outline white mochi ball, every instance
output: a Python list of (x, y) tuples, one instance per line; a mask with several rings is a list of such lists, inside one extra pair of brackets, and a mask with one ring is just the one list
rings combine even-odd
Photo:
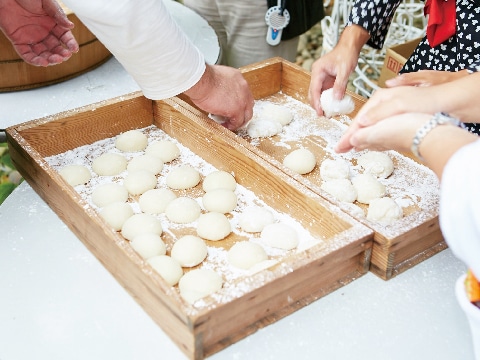
[(269, 120), (279, 122), (283, 126), (288, 125), (293, 119), (293, 114), (289, 109), (284, 106), (279, 105), (271, 103), (264, 104), (261, 114), (261, 118)]
[(356, 218), (365, 218), (365, 211), (359, 206), (353, 203), (344, 203), (343, 206), (345, 206), (347, 208), (347, 212), (352, 216)]
[(134, 237), (130, 243), (133, 249), (144, 259), (148, 259), (154, 256), (165, 255), (166, 253), (166, 245), (158, 234), (148, 233), (143, 233), (145, 234), (140, 234)]
[(207, 269), (194, 269), (182, 276), (178, 284), (181, 296), (189, 303), (192, 304), (196, 301), (205, 297), (221, 289), (223, 284), (223, 281), (221, 276), (213, 270)]
[(273, 223), (265, 226), (261, 233), (261, 238), (265, 244), (271, 247), (283, 249), (288, 250), (292, 249), (298, 246), (299, 242), (298, 234), (295, 229), (288, 225), (283, 223)]
[(147, 261), (158, 274), (171, 286), (173, 286), (177, 284), (183, 275), (183, 270), (179, 263), (174, 259), (169, 256), (165, 255), (157, 255), (159, 256), (154, 256), (148, 259)]
[(322, 182), (321, 189), (325, 191), (336, 199), (340, 201), (353, 203), (357, 198), (357, 190), (349, 179), (341, 178), (337, 178), (339, 179), (334, 179)]
[(338, 115), (345, 115), (350, 114), (354, 110), (355, 106), (354, 102), (351, 96), (345, 94), (342, 100), (338, 100), (334, 99), (333, 94), (333, 88), (323, 91), (320, 98), (320, 104), (323, 111), (326, 117), (330, 117)]
[(102, 218), (116, 231), (122, 230), (123, 225), (134, 213), (132, 208), (130, 204), (125, 202), (113, 202), (101, 208), (99, 213)]
[(153, 142), (146, 147), (145, 153), (159, 158), (165, 163), (172, 161), (177, 158), (180, 154), (180, 150), (178, 146), (173, 142), (169, 140), (159, 140)]
[(91, 179), (91, 174), (87, 167), (80, 165), (68, 165), (60, 169), (59, 173), (64, 180), (70, 185), (74, 187), (78, 185), (85, 184)]
[(304, 148), (300, 148), (291, 152), (284, 158), (283, 163), (285, 166), (294, 172), (301, 175), (306, 174), (310, 172), (315, 168), (316, 162), (315, 155), (309, 150)]
[(222, 188), (223, 189), (228, 189), (232, 191), (236, 189), (237, 184), (235, 178), (231, 173), (224, 171), (214, 171), (205, 176), (203, 180), (202, 185), (203, 190), (206, 192), (216, 189)]
[(203, 239), (199, 237), (192, 235), (185, 235), (176, 241), (173, 245), (171, 252), (171, 257), (178, 261), (182, 267), (192, 267), (197, 265), (201, 263), (207, 256), (208, 252), (207, 247)]
[(163, 161), (159, 158), (148, 154), (137, 156), (131, 159), (128, 163), (127, 167), (127, 171), (146, 170), (151, 172), (155, 175), (159, 174), (162, 170), (164, 165)]
[(229, 250), (227, 254), (227, 258), (229, 263), (233, 266), (238, 268), (247, 270), (251, 268), (255, 265), (268, 259), (268, 257), (263, 247), (256, 243), (248, 241), (241, 241), (234, 244)]
[(165, 188), (159, 189), (151, 189), (143, 193), (139, 198), (139, 204), (140, 208), (144, 213), (151, 214), (160, 214), (164, 212), (168, 204), (173, 200), (177, 198), (176, 194), (172, 190)]
[(129, 130), (117, 136), (115, 143), (115, 147), (119, 150), (126, 152), (136, 152), (144, 150), (147, 146), (148, 142), (148, 138), (145, 134), (138, 130)]
[(184, 165), (179, 167), (172, 169), (169, 173), (166, 178), (166, 183), (169, 188), (179, 190), (184, 189), (188, 189), (196, 186), (200, 182), (201, 178), (200, 173), (193, 167), (189, 165)]
[(386, 187), (381, 183), (373, 175), (366, 173), (355, 176), (352, 180), (352, 183), (357, 191), (357, 201), (364, 204), (368, 204), (374, 199), (382, 197), (386, 194)]
[(201, 208), (197, 201), (191, 198), (187, 197), (177, 197), (168, 203), (165, 209), (165, 214), (169, 221), (176, 223), (183, 224), (192, 222), (198, 219), (201, 213)]
[(121, 229), (121, 233), (123, 237), (130, 241), (138, 235), (146, 233), (151, 233), (161, 235), (163, 230), (160, 220), (152, 215), (143, 213), (141, 214), (135, 214), (127, 219), (124, 223)]
[(261, 232), (267, 224), (268, 225), (274, 223), (274, 216), (271, 211), (263, 207), (257, 206), (250, 206), (245, 209), (242, 213), (239, 218), (239, 224), (242, 230), (250, 233)]
[(92, 202), (98, 207), (102, 207), (111, 203), (116, 202), (126, 202), (129, 195), (128, 191), (124, 185), (113, 183), (107, 183), (96, 186), (93, 191), (91, 197)]
[(207, 240), (214, 241), (222, 240), (230, 234), (232, 230), (231, 225), (228, 219), (224, 214), (215, 212), (209, 212), (199, 216), (197, 224), (197, 234), (202, 238)]
[(206, 192), (202, 198), (202, 202), (203, 206), (207, 211), (223, 213), (228, 213), (235, 209), (237, 205), (237, 198), (236, 194), (232, 191), (227, 189), (217, 189)]
[(119, 154), (115, 153), (104, 153), (98, 157), (93, 160), (92, 165), (92, 169), (97, 175), (104, 176), (112, 176), (117, 175), (126, 170), (127, 164), (127, 159), (123, 156)]
[(247, 128), (247, 134), (252, 138), (260, 138), (271, 137), (281, 132), (283, 127), (280, 122), (262, 119), (254, 119), (248, 123)]
[(369, 173), (378, 178), (386, 178), (392, 174), (394, 169), (394, 165), (392, 160), (388, 154), (382, 152), (376, 151), (369, 151), (360, 156), (357, 160), (357, 163), (363, 168), (365, 173)]
[(125, 178), (123, 183), (126, 188), (131, 195), (138, 195), (142, 194), (147, 191), (155, 188), (157, 184), (157, 179), (155, 175), (151, 172), (146, 170), (138, 170), (129, 172)]
[(381, 198), (373, 199), (370, 203), (368, 208), (367, 215), (367, 219), (373, 221), (379, 222), (386, 225), (390, 224), (399, 219), (403, 218), (403, 210), (392, 198), (388, 197), (383, 197)]
[(350, 164), (346, 160), (340, 159), (326, 159), (321, 162), (320, 168), (320, 175), (322, 179), (326, 181), (336, 179), (348, 179), (350, 176)]

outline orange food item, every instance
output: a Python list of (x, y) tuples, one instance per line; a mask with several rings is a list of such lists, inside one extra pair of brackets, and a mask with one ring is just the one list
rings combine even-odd
[(467, 295), (471, 303), (476, 303), (480, 302), (480, 284), (470, 269), (467, 271), (467, 275), (465, 281), (465, 287)]

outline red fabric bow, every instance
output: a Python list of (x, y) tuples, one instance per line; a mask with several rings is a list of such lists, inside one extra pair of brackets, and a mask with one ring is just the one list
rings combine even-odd
[(425, 16), (429, 15), (426, 34), (429, 43), (432, 48), (442, 43), (455, 34), (456, 30), (456, 0), (426, 0), (424, 11)]

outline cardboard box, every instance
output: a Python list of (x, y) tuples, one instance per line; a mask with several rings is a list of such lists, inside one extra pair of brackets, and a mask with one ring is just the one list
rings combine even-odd
[(413, 52), (414, 50), (420, 42), (422, 38), (417, 38), (410, 41), (397, 45), (391, 47), (386, 50), (386, 54), (384, 62), (378, 82), (379, 87), (385, 87), (385, 82), (389, 79), (396, 77), (401, 69)]

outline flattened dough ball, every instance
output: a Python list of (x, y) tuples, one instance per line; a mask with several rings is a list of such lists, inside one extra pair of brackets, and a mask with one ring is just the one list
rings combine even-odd
[(159, 140), (153, 142), (146, 147), (145, 153), (159, 158), (165, 163), (172, 161), (177, 158), (180, 154), (180, 150), (178, 146), (173, 142), (169, 140)]
[(126, 152), (136, 152), (144, 150), (147, 146), (148, 142), (148, 138), (145, 134), (138, 130), (130, 130), (125, 132), (118, 135), (115, 141), (115, 147), (120, 150)]
[(191, 198), (187, 197), (178, 197), (169, 202), (165, 209), (165, 214), (167, 218), (171, 221), (175, 223), (183, 224), (190, 223), (198, 219), (201, 213), (201, 208), (197, 201)]
[(254, 119), (248, 123), (247, 128), (247, 134), (252, 138), (260, 138), (271, 137), (281, 132), (283, 127), (280, 122), (263, 119)]
[(237, 184), (235, 178), (231, 173), (224, 171), (214, 171), (205, 176), (203, 180), (202, 185), (203, 190), (206, 192), (216, 189), (222, 188), (223, 189), (228, 189), (232, 191), (236, 189)]
[(264, 249), (260, 244), (249, 241), (241, 241), (234, 244), (229, 250), (227, 254), (227, 258), (229, 263), (234, 267), (246, 270), (251, 269), (255, 265), (268, 259), (268, 257)]
[(174, 259), (169, 256), (165, 255), (157, 255), (159, 256), (154, 256), (148, 259), (147, 261), (160, 276), (171, 286), (176, 285), (183, 276), (183, 270), (179, 263)]
[(154, 256), (165, 255), (166, 253), (166, 245), (158, 234), (148, 233), (144, 233), (138, 235), (134, 237), (130, 244), (135, 251), (144, 259), (148, 259)]
[(169, 188), (179, 190), (192, 188), (196, 186), (200, 182), (201, 178), (200, 174), (197, 169), (189, 165), (182, 165), (182, 166), (172, 169), (169, 173), (166, 178), (166, 183)]
[(381, 198), (373, 199), (370, 203), (368, 208), (367, 215), (367, 219), (373, 221), (379, 222), (386, 225), (390, 224), (399, 219), (403, 218), (403, 210), (392, 198), (388, 197), (383, 197)]
[(198, 219), (197, 226), (197, 234), (202, 238), (207, 240), (214, 241), (222, 240), (230, 234), (232, 230), (231, 225), (228, 219), (224, 214), (215, 212), (208, 212), (210, 213), (201, 214)]
[(96, 186), (93, 191), (91, 197), (92, 202), (98, 207), (102, 207), (114, 202), (126, 202), (129, 195), (128, 191), (125, 186), (115, 183), (107, 183)]
[(121, 232), (122, 236), (128, 240), (132, 240), (138, 235), (146, 233), (151, 233), (161, 235), (163, 230), (160, 220), (153, 216), (154, 215), (140, 213), (142, 214), (135, 214), (127, 219), (124, 223), (122, 227)]
[(336, 179), (349, 179), (350, 175), (350, 167), (349, 163), (345, 160), (341, 159), (326, 159), (321, 162), (320, 168), (320, 175), (322, 180), (326, 181)]
[(92, 169), (97, 175), (104, 176), (112, 176), (117, 175), (126, 170), (127, 165), (127, 161), (125, 157), (119, 154), (115, 153), (105, 153), (93, 160), (92, 165)]
[(125, 178), (123, 183), (126, 188), (130, 194), (134, 195), (138, 195), (142, 194), (147, 191), (155, 188), (157, 184), (157, 179), (155, 175), (151, 172), (147, 170), (137, 170), (129, 172)]
[(276, 223), (265, 226), (261, 233), (261, 238), (268, 246), (281, 249), (288, 250), (292, 249), (297, 247), (299, 243), (298, 235), (295, 229), (288, 225), (283, 223)]
[(386, 187), (381, 183), (372, 175), (368, 173), (364, 173), (356, 176), (352, 179), (352, 183), (354, 187), (357, 191), (357, 201), (364, 204), (368, 204), (374, 199), (382, 197), (386, 194)]
[(360, 156), (357, 160), (357, 163), (363, 168), (365, 173), (369, 173), (378, 178), (386, 178), (392, 174), (394, 169), (394, 165), (392, 160), (389, 155), (383, 152), (375, 151), (368, 151)]
[(182, 267), (192, 267), (197, 265), (201, 263), (207, 256), (208, 252), (207, 247), (203, 239), (199, 237), (192, 235), (185, 235), (176, 241), (173, 245), (171, 252), (171, 257), (178, 261)]
[(151, 172), (155, 175), (159, 174), (162, 170), (164, 165), (163, 161), (159, 158), (148, 154), (144, 154), (139, 156), (134, 157), (128, 162), (127, 167), (127, 171), (146, 170)]
[(74, 187), (78, 185), (85, 184), (91, 179), (91, 174), (87, 167), (80, 165), (68, 165), (60, 169), (59, 173), (66, 182), (70, 185)]
[(127, 219), (134, 215), (133, 209), (129, 203), (123, 202), (113, 202), (101, 208), (99, 213), (102, 218), (116, 231), (122, 230), (123, 225)]
[(321, 189), (325, 191), (331, 195), (336, 199), (340, 201), (352, 203), (357, 199), (357, 190), (349, 179), (341, 178), (337, 178), (339, 179), (334, 179), (322, 182)]
[(333, 87), (322, 92), (320, 99), (320, 104), (323, 110), (326, 117), (331, 117), (337, 115), (343, 115), (350, 114), (354, 110), (355, 106), (354, 102), (351, 96), (345, 94), (342, 100), (338, 100), (334, 99), (333, 94)]
[(164, 212), (168, 204), (173, 200), (177, 198), (176, 194), (172, 190), (165, 188), (159, 189), (152, 189), (148, 190), (142, 194), (139, 198), (139, 204), (140, 208), (144, 213), (151, 214), (159, 214)]
[(204, 208), (208, 211), (223, 213), (223, 214), (228, 213), (235, 209), (237, 205), (237, 198), (236, 194), (232, 191), (227, 189), (222, 189), (220, 188), (206, 192), (202, 198), (202, 203)]
[(283, 163), (284, 165), (296, 173), (301, 175), (306, 174), (312, 171), (316, 164), (316, 160), (314, 154), (309, 150), (304, 148), (300, 148), (295, 150), (291, 152), (284, 158)]
[(261, 113), (261, 117), (268, 120), (273, 121), (279, 122), (283, 126), (288, 125), (293, 119), (293, 115), (291, 111), (287, 107), (272, 103), (268, 103), (264, 105)]
[(209, 295), (221, 289), (223, 285), (223, 280), (221, 276), (213, 270), (207, 269), (194, 269), (182, 276), (178, 284), (181, 296), (189, 303), (192, 304), (196, 301)]
[(263, 207), (257, 206), (250, 206), (243, 211), (239, 218), (239, 224), (242, 229), (243, 230), (250, 233), (261, 232), (267, 224), (268, 225), (274, 223), (274, 216), (271, 211)]

